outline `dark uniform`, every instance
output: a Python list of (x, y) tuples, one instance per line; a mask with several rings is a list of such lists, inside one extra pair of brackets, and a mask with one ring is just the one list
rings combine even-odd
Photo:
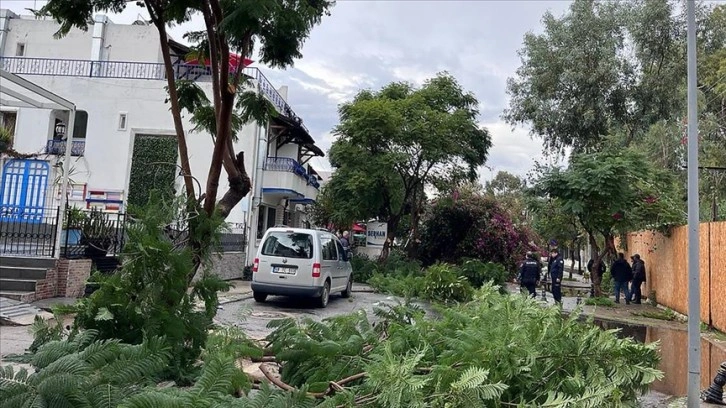
[(641, 286), (646, 280), (646, 274), (644, 261), (640, 257), (637, 253), (633, 258), (632, 270), (633, 272), (633, 279), (631, 285), (630, 300), (637, 304), (641, 304), (642, 297)]
[(528, 290), (530, 296), (534, 298), (536, 297), (536, 286), (539, 284), (541, 267), (539, 262), (531, 255), (528, 255), (527, 259), (525, 260), (520, 268), (520, 272), (519, 277), (521, 286)]
[(564, 261), (561, 255), (558, 252), (551, 263), (550, 271), (551, 285), (551, 291), (553, 296), (556, 303), (561, 303), (562, 296), (561, 289), (561, 282), (563, 277), (564, 267)]

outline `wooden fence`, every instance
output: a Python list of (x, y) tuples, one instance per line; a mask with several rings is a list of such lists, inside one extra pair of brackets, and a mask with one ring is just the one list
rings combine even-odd
[[(657, 302), (683, 314), (687, 314), (687, 294), (688, 290), (687, 227), (681, 226), (675, 228), (668, 237), (656, 232), (645, 231), (629, 234), (627, 241), (627, 257), (637, 253), (645, 261), (647, 276), (645, 294), (655, 292)], [(712, 222), (700, 224), (700, 291), (701, 321), (726, 332), (726, 222)]]

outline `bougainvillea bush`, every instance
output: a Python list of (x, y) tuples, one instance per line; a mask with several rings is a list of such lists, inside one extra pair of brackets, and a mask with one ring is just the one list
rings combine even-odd
[(532, 233), (525, 228), (515, 226), (506, 211), (493, 200), (476, 194), (469, 194), (443, 198), (436, 201), (428, 209), (423, 220), (419, 257), (424, 265), (430, 265), (436, 262), (460, 263), (466, 258), (472, 258), (487, 262), (492, 262), (504, 265), (508, 271), (513, 272), (528, 250), (537, 250), (528, 243), (533, 241)]

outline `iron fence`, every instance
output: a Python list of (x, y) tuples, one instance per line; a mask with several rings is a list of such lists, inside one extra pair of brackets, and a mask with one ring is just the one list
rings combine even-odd
[(59, 207), (49, 208), (33, 208), (32, 216), (24, 216), (25, 212), (18, 212), (16, 207), (0, 206), (0, 254), (14, 256), (53, 257), (56, 249), (57, 228), (61, 213)]
[[(22, 75), (60, 76), (85, 77), (120, 79), (166, 80), (165, 65), (161, 63), (122, 61), (101, 61), (66, 59), (14, 57), (0, 57), (0, 68), (11, 73)], [(307, 131), (300, 118), (263, 73), (257, 67), (248, 67), (243, 69), (243, 74), (257, 81), (261, 93), (269, 99), (279, 112), (291, 119)], [(186, 79), (196, 81), (210, 81), (211, 71), (210, 67), (194, 63), (189, 63), (179, 60), (173, 66), (174, 75), (176, 79)]]
[[(66, 150), (67, 141), (59, 140), (48, 140), (46, 146), (45, 150), (45, 154), (58, 155), (64, 155)], [(73, 140), (71, 146), (71, 156), (83, 156), (85, 152), (85, 140)]]
[(305, 179), (307, 184), (314, 186), (317, 190), (320, 186), (316, 176), (308, 173), (302, 165), (292, 158), (282, 157), (267, 157), (263, 164), (263, 170), (274, 171), (280, 171), (291, 172)]
[(246, 234), (242, 233), (225, 233), (220, 236), (221, 252), (241, 252), (245, 251), (247, 242), (246, 241)]
[(72, 207), (67, 209), (66, 220), (75, 220), (67, 222), (68, 227), (63, 229), (61, 236), (61, 255), (65, 258), (71, 259), (78, 258), (89, 258), (94, 259), (118, 255), (122, 252), (126, 237), (126, 213), (109, 213), (98, 210), (82, 211)]

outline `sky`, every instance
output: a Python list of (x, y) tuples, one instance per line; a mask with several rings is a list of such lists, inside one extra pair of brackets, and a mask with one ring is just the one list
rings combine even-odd
[[(521, 47), (523, 37), (527, 31), (541, 32), (540, 19), (548, 9), (556, 15), (563, 14), (571, 2), (564, 0), (505, 1), (487, 0), (458, 1), (454, 0), (338, 0), (329, 17), (313, 29), (303, 48), (303, 58), (286, 70), (269, 69), (256, 63), (275, 86), (288, 85), (288, 102), (296, 113), (301, 117), (319, 146), (326, 152), (334, 140), (332, 129), (338, 122), (337, 106), (350, 99), (361, 89), (378, 89), (393, 81), (408, 81), (418, 85), (438, 72), (447, 71), (459, 80), (464, 89), (474, 93), (480, 103), (480, 124), (490, 131), (493, 141), (486, 167), (480, 170), (480, 181), (486, 181), (499, 171), (507, 171), (524, 176), (536, 159), (541, 160), (542, 144), (540, 140), (530, 138), (526, 128), (513, 128), (501, 120), (502, 111), (507, 107), (506, 79), (514, 75), (520, 62), (517, 52)], [(129, 23), (148, 16), (144, 9), (131, 4), (122, 14), (109, 16), (116, 23)], [(40, 8), (45, 1), (3, 0), (1, 6), (26, 15), (25, 8)], [(201, 17), (195, 17), (190, 23), (171, 29), (171, 36), (180, 41), (185, 32), (203, 28)], [(326, 159), (317, 158), (310, 162), (316, 168), (328, 170), (330, 166)]]

